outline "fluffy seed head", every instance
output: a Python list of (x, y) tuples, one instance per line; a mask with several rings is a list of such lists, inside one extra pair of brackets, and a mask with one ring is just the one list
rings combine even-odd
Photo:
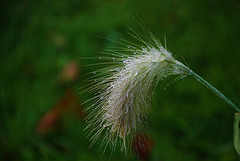
[(152, 93), (159, 81), (170, 75), (185, 75), (185, 72), (179, 68), (180, 62), (174, 59), (171, 53), (164, 48), (152, 35), (151, 37), (152, 43), (145, 42), (142, 37), (137, 35), (136, 39), (140, 41), (144, 46), (139, 46), (125, 40), (124, 42), (129, 45), (119, 51), (115, 50), (107, 50), (107, 54), (110, 54), (114, 65), (97, 71), (96, 77), (92, 79), (96, 82), (87, 90), (89, 90), (95, 93), (95, 97), (91, 98), (92, 104), (88, 109), (90, 111), (87, 120), (87, 128), (91, 136), (92, 143), (93, 145), (102, 133), (104, 136), (104, 141), (105, 145), (111, 144), (115, 146), (118, 140), (122, 140), (122, 146), (125, 150), (127, 149), (126, 140), (138, 131), (144, 123), (144, 117), (150, 105)]

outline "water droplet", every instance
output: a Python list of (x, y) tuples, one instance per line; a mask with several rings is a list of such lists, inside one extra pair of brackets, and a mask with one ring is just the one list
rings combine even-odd
[(137, 72), (133, 74), (135, 75), (134, 76), (138, 75), (138, 72)]
[(187, 76), (185, 75), (183, 75), (182, 74), (181, 79), (183, 79)]
[(125, 114), (129, 113), (128, 112), (128, 108), (126, 108)]

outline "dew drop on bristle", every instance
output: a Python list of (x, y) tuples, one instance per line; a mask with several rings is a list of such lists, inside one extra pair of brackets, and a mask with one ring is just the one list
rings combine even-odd
[(181, 75), (181, 77), (179, 78), (183, 79), (187, 76), (185, 75)]
[(122, 153), (124, 151), (124, 147), (122, 147), (121, 150)]

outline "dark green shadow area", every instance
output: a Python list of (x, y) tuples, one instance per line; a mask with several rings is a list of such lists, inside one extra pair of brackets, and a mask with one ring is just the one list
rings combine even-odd
[[(97, 143), (93, 148), (89, 149), (89, 140), (83, 130), (85, 126), (84, 115), (85, 106), (81, 104), (91, 96), (80, 94), (83, 86), (87, 85), (88, 81), (86, 74), (99, 68), (99, 66), (87, 66), (97, 61), (80, 59), (88, 57), (99, 57), (105, 48), (118, 45), (102, 37), (119, 37), (129, 39), (127, 24), (134, 29), (138, 28), (132, 17), (136, 14), (145, 25), (149, 27), (155, 36), (164, 41), (164, 35), (166, 35), (168, 48), (180, 61), (188, 63), (189, 67), (221, 91), (237, 105), (240, 105), (240, 2), (236, 0), (232, 1), (172, 0), (148, 1), (140, 0), (93, 0), (87, 1), (79, 0), (60, 0), (46, 1), (10, 0), (0, 2), (0, 132), (0, 160), (17, 161), (43, 160), (80, 161), (111, 160), (117, 161), (128, 160), (141, 160), (133, 156), (126, 157), (119, 149), (112, 153), (108, 148), (103, 156), (99, 146), (101, 142)], [(235, 161), (239, 159), (233, 145), (233, 119), (235, 111), (190, 76), (167, 87), (171, 80), (159, 84), (153, 96), (151, 118), (153, 123), (149, 128), (152, 145), (148, 155), (148, 160), (159, 161), (217, 161)]]

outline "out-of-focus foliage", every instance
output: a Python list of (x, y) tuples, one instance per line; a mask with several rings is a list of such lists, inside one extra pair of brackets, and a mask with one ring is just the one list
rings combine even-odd
[[(0, 43), (0, 75), (0, 160), (65, 160), (83, 161), (92, 160), (108, 160), (111, 155), (112, 160), (123, 160), (126, 156), (118, 149), (112, 153), (108, 149), (103, 156), (98, 144), (92, 148), (88, 148), (89, 142), (87, 137), (83, 131), (84, 127), (84, 105), (80, 104), (90, 97), (80, 93), (83, 86), (88, 83), (86, 74), (99, 68), (98, 66), (86, 66), (93, 63), (91, 60), (82, 60), (77, 58), (94, 57), (99, 57), (104, 48), (118, 45), (98, 36), (128, 38), (126, 24), (137, 29), (132, 18), (137, 13), (142, 22), (151, 29), (155, 36), (163, 39), (166, 34), (168, 50), (172, 51), (182, 62), (182, 55), (191, 68), (215, 86), (240, 106), (240, 54), (240, 2), (236, 0), (232, 1), (172, 0), (147, 1), (131, 0), (94, 0), (85, 1), (71, 0), (36, 1), (20, 0), (0, 1), (1, 22), (0, 29), (1, 34)], [(233, 147), (232, 131), (234, 111), (221, 100), (207, 89), (190, 77), (188, 77), (164, 89), (166, 83), (159, 85), (153, 97), (152, 118), (154, 124), (149, 127), (152, 145), (148, 156), (149, 160), (171, 161), (176, 160), (181, 161), (200, 161), (205, 160), (234, 161), (240, 159)], [(125, 160), (140, 160), (133, 156)]]

